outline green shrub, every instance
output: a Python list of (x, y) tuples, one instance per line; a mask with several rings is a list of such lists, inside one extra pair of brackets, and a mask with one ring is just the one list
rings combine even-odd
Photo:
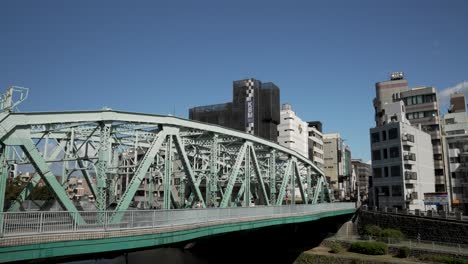
[(405, 246), (399, 248), (398, 257), (403, 258), (407, 258), (410, 254), (410, 248), (409, 248)]
[(387, 254), (388, 250), (388, 246), (384, 243), (380, 242), (355, 242), (351, 244), (350, 251), (369, 255), (383, 255)]
[(379, 240), (390, 243), (396, 243), (400, 242), (404, 239), (404, 235), (403, 234), (400, 230), (387, 228), (388, 229), (384, 229), (380, 232), (380, 236)]
[(423, 255), (422, 255), (418, 257), (418, 258), (423, 261), (428, 261), (440, 263), (453, 264), (468, 264), (468, 260), (466, 259), (457, 258), (453, 257), (445, 256)]
[(364, 228), (364, 234), (367, 235), (376, 237), (380, 237), (382, 230), (379, 226), (375, 225), (366, 225)]
[(340, 243), (336, 242), (335, 242), (331, 245), (330, 249), (331, 248), (330, 252), (335, 253), (339, 253), (344, 251), (344, 249)]

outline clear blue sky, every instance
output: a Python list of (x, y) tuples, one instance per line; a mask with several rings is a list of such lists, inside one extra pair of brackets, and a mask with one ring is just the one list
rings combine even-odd
[(272, 81), (281, 88), (281, 101), (291, 103), (297, 114), (305, 120), (322, 120), (325, 132), (340, 132), (352, 149), (353, 158), (369, 159), (369, 128), (374, 125), (372, 101), (375, 95), (375, 82), (386, 80), (390, 71), (404, 71), (411, 86), (423, 85), (436, 86), (440, 91), (468, 80), (468, 1), (461, 0), (445, 1), (231, 1), (213, 1), (0, 1), (0, 90), (14, 84), (30, 88), (30, 99), (19, 108), (24, 111), (95, 110), (105, 106), (118, 110), (168, 114), (175, 112), (177, 116), (187, 117), (188, 107), (229, 101), (232, 97), (232, 81), (252, 77), (265, 82)]

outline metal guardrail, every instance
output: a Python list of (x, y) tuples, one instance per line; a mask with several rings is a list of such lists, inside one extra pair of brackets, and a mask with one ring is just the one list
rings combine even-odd
[[(141, 228), (155, 228), (184, 225), (195, 224), (227, 220), (240, 220), (250, 218), (275, 218), (293, 216), (305, 215), (343, 210), (355, 209), (355, 203), (322, 203), (324, 204), (306, 205), (282, 206), (267, 206), (224, 208), (192, 209), (168, 210), (129, 210), (120, 212), (110, 211), (101, 212), (93, 211), (70, 212), (60, 211), (18, 212), (8, 212), (0, 213), (3, 218), (3, 226), (0, 226), (0, 236), (8, 237), (34, 235), (35, 234), (64, 233), (90, 231), (106, 231), (121, 230)], [(108, 222), (115, 213), (122, 214), (121, 222), (116, 223)], [(72, 214), (80, 214), (86, 223), (81, 224), (73, 220), (74, 218)]]

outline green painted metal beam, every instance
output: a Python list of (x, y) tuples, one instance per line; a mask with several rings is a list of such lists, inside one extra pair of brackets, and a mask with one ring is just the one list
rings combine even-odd
[(296, 201), (295, 186), (296, 186), (295, 181), (295, 170), (294, 168), (296, 164), (296, 159), (294, 158), (292, 158), (292, 165), (291, 170), (290, 180), (291, 200), (291, 204), (294, 205), (295, 205)]
[(306, 191), (307, 195), (307, 202), (312, 201), (313, 192), (312, 191), (312, 184), (311, 175), (311, 171), (308, 169), (306, 177), (307, 187)]
[(155, 157), (162, 145), (168, 134), (166, 130), (164, 129), (158, 133), (151, 144), (150, 148), (147, 151), (140, 163), (136, 171), (128, 185), (117, 206), (113, 215), (111, 216), (110, 223), (114, 224), (119, 223), (123, 216), (122, 212), (127, 210), (135, 194), (146, 175), (150, 166), (154, 161)]
[(77, 211), (76, 207), (74, 205), (69, 199), (63, 187), (57, 180), (55, 176), (51, 172), (49, 167), (31, 139), (27, 138), (18, 138), (13, 141), (18, 142), (21, 147), (23, 151), (29, 159), (31, 163), (50, 189), (54, 193), (57, 200), (70, 214), (73, 219), (79, 224), (83, 224), (85, 223), (81, 216)]
[(285, 171), (282, 178), (282, 182), (278, 196), (277, 202), (276, 205), (282, 205), (283, 200), (285, 195), (287, 185), (288, 185), (290, 175), (291, 171), (292, 163), (292, 158), (289, 158), (287, 164)]
[(261, 192), (262, 197), (264, 202), (268, 207), (270, 204), (267, 194), (265, 186), (258, 161), (255, 151), (252, 145), (250, 145), (249, 147), (251, 154), (252, 160), (253, 166), (254, 164), (254, 169), (257, 180), (260, 186)]
[(244, 173), (244, 184), (243, 182), (244, 188), (244, 205), (245, 207), (249, 207), (251, 202), (251, 175), (252, 171), (251, 170), (251, 166), (250, 151), (249, 151), (251, 143), (247, 143), (247, 149), (245, 152)]
[(172, 135), (168, 135), (167, 137), (166, 146), (164, 170), (163, 179), (163, 189), (164, 193), (163, 200), (163, 209), (170, 209), (171, 201), (171, 192), (172, 184), (171, 186), (172, 172)]
[(33, 190), (41, 180), (41, 176), (39, 174), (35, 174), (27, 184), (16, 198), (11, 204), (7, 211), (10, 212), (20, 211), (22, 204), (29, 196)]
[(242, 162), (244, 161), (246, 149), (247, 147), (247, 143), (245, 142), (241, 147), (237, 156), (236, 159), (234, 166), (231, 168), (231, 172), (228, 179), (228, 183), (226, 188), (221, 202), (219, 207), (223, 208), (227, 207), (228, 203), (230, 202), (232, 193), (236, 178), (237, 178)]
[[(5, 195), (6, 187), (8, 176), (8, 170), (9, 170), (7, 162), (7, 158), (9, 155), (9, 147), (6, 147), (8, 146), (2, 144), (0, 147), (1, 147), (0, 152), (0, 213), (4, 212), (3, 211), (5, 199)], [(0, 237), (4, 236), (3, 235), (3, 215), (0, 215)]]
[[(237, 207), (238, 205), (242, 206), (241, 196), (242, 197), (243, 197), (245, 192), (246, 186), (246, 181), (241, 179), (239, 180), (242, 182), (241, 186), (238, 191), (237, 195), (234, 201), (233, 207)], [(245, 198), (244, 199), (245, 201)]]
[(276, 152), (277, 151), (273, 150), (270, 152), (269, 165), (269, 169), (270, 183), (269, 188), (270, 186), (270, 202), (272, 205), (276, 204), (276, 158)]
[(100, 128), (100, 139), (98, 151), (98, 160), (96, 165), (97, 187), (97, 196), (95, 197), (95, 201), (96, 209), (100, 212), (98, 222), (103, 223), (104, 221), (104, 212), (107, 208), (107, 194), (108, 186), (107, 179), (108, 167), (110, 159), (110, 153), (111, 149), (110, 140), (111, 128), (111, 124), (106, 122), (102, 122), (99, 124)]
[[(29, 125), (44, 124), (71, 123), (76, 122), (99, 122), (105, 120), (111, 120), (117, 122), (125, 122), (155, 124), (166, 126), (177, 126), (198, 129), (213, 133), (229, 135), (235, 137), (243, 139), (247, 141), (263, 145), (275, 149), (284, 153), (295, 157), (305, 164), (310, 165), (315, 172), (324, 176), (324, 172), (316, 166), (313, 162), (294, 151), (288, 148), (267, 140), (242, 132), (236, 130), (218, 126), (175, 117), (118, 111), (112, 111), (106, 110), (104, 111), (61, 112), (33, 113), (11, 113), (4, 118), (1, 124), (20, 124), (25, 126)], [(2, 135), (0, 133), (0, 140)]]
[(303, 184), (301, 179), (300, 176), (299, 168), (298, 167), (297, 162), (295, 162), (295, 166), (294, 167), (296, 176), (296, 180), (298, 184), (299, 189), (302, 200), (304, 204), (308, 204), (308, 202), (303, 189)]
[(316, 182), (316, 184), (314, 188), (314, 195), (313, 197), (312, 204), (317, 204), (318, 196), (321, 191), (323, 183), (323, 178), (320, 176), (319, 176)]
[(177, 130), (174, 134), (175, 138), (174, 139), (177, 151), (181, 157), (182, 164), (184, 168), (186, 175), (188, 175), (188, 179), (192, 189), (196, 195), (196, 196), (204, 209), (206, 205), (200, 190), (196, 183), (195, 175), (192, 168), (186, 152), (181, 138)]
[[(41, 177), (40, 175), (36, 173), (26, 185), (20, 193), (16, 198), (11, 204), (7, 211), (10, 212), (19, 211), (21, 207), (23, 202), (28, 198), (32, 191), (37, 185), (40, 181)], [(54, 150), (49, 157), (51, 159), (55, 159), (62, 151), (66, 144), (66, 140), (59, 142)]]
[(219, 148), (218, 139), (218, 135), (214, 134), (213, 136), (210, 157), (210, 170), (209, 177), (207, 177), (206, 193), (207, 199), (206, 199), (208, 207), (214, 207), (217, 202), (217, 192), (218, 170), (218, 154)]

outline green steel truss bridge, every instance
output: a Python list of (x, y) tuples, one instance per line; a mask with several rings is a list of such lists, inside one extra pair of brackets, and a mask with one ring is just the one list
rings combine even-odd
[[(287, 148), (252, 135), (218, 126), (174, 117), (107, 110), (74, 112), (21, 113), (9, 111), (16, 105), (9, 103), (0, 114), (0, 208), (4, 208), (0, 218), (0, 255), (2, 260), (16, 260), (62, 255), (66, 250), (47, 251), (33, 246), (47, 242), (58, 243), (58, 234), (68, 234), (72, 232), (85, 236), (91, 230), (102, 232), (114, 232), (112, 236), (120, 237), (122, 230), (140, 230), (139, 228), (159, 228), (176, 225), (199, 224), (206, 222), (228, 221), (229, 224), (268, 220), (289, 217), (296, 218), (304, 215), (325, 216), (354, 212), (354, 206), (334, 204), (322, 170), (318, 168), (307, 158)], [(23, 212), (23, 203), (38, 185), (47, 185), (62, 208), (60, 212), (43, 211), (35, 212)], [(26, 186), (6, 208), (5, 189), (8, 177), (19, 167), (32, 172)], [(93, 209), (82, 209), (69, 191), (69, 177), (80, 177), (86, 182), (95, 200)], [(104, 251), (112, 249), (103, 247), (86, 248), (89, 252), (96, 248)], [(150, 245), (159, 245), (174, 241), (169, 239)], [(24, 250), (30, 252), (29, 258), (25, 257)], [(68, 254), (81, 252), (76, 248)]]

